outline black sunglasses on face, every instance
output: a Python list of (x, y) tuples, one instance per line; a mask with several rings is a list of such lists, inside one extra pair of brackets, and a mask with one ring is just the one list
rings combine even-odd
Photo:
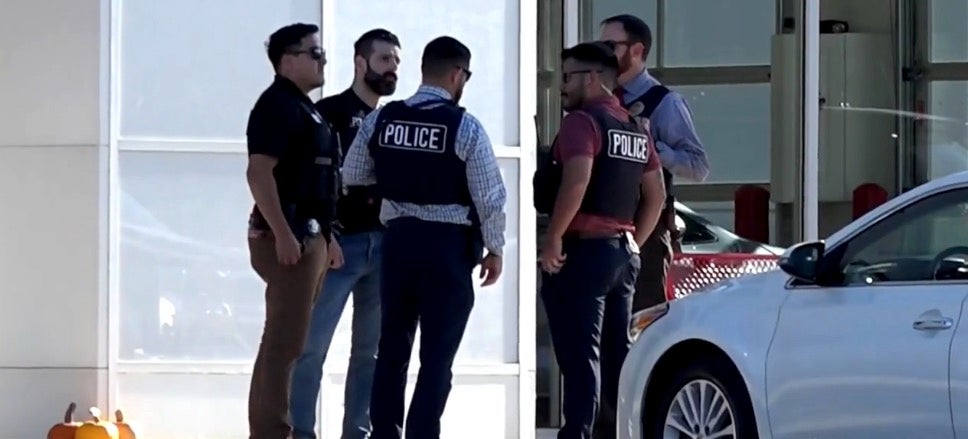
[(313, 48), (290, 51), (287, 53), (294, 55), (308, 54), (313, 60), (320, 60), (324, 58), (325, 54), (321, 47), (311, 47)]

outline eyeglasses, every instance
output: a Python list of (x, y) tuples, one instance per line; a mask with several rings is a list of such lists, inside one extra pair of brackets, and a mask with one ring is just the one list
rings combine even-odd
[(601, 73), (603, 71), (599, 69), (588, 69), (584, 70), (578, 70), (567, 72), (562, 72), (561, 77), (562, 83), (567, 83), (571, 79), (572, 75), (581, 74), (593, 73), (593, 72), (597, 73)]
[(289, 51), (287, 53), (294, 55), (308, 54), (312, 59), (318, 61), (324, 59), (325, 53), (321, 47), (311, 47), (313, 48), (297, 50)]
[(616, 48), (619, 46), (629, 46), (633, 44), (632, 42), (628, 41), (620, 41), (606, 40), (602, 40), (604, 41), (600, 41), (600, 43), (604, 44), (614, 50)]
[(462, 66), (458, 65), (454, 67), (456, 67), (462, 71), (464, 74), (465, 72), (466, 77), (465, 81), (469, 81), (472, 75), (472, 72), (468, 69)]

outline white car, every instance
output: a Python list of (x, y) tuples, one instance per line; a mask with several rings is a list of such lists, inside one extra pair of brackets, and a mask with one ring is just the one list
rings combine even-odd
[(968, 171), (940, 178), (902, 194), (860, 218), (823, 241), (803, 243), (788, 249), (778, 262), (781, 269), (716, 283), (675, 301), (639, 313), (633, 322), (640, 332), (622, 369), (617, 417), (619, 438), (968, 438), (968, 324), (961, 326), (968, 296)]

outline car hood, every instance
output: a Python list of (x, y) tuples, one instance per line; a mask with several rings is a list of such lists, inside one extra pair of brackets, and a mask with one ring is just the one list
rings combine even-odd
[(771, 299), (784, 296), (786, 282), (789, 277), (778, 268), (764, 273), (746, 275), (736, 278), (728, 279), (702, 287), (676, 301), (691, 306), (692, 302), (722, 301), (733, 306), (737, 306), (747, 309), (751, 306), (758, 308), (765, 302), (773, 301), (764, 299), (768, 296)]

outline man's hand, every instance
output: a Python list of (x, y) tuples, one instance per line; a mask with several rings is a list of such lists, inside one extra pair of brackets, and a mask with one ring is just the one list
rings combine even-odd
[(329, 268), (337, 269), (342, 267), (345, 263), (341, 247), (337, 239), (334, 237), (330, 239), (328, 246), (328, 250)]
[(291, 231), (288, 230), (283, 236), (276, 235), (275, 243), (275, 247), (278, 263), (284, 266), (296, 264), (299, 260), (302, 252), (300, 244)]
[(495, 283), (499, 278), (502, 272), (503, 266), (503, 258), (499, 255), (488, 253), (481, 263), (480, 274), (479, 278), (484, 279), (481, 285), (486, 287)]
[(559, 272), (565, 262), (566, 257), (563, 253), (561, 237), (552, 236), (548, 236), (542, 247), (542, 250), (540, 259), (543, 270), (551, 274), (554, 274)]

